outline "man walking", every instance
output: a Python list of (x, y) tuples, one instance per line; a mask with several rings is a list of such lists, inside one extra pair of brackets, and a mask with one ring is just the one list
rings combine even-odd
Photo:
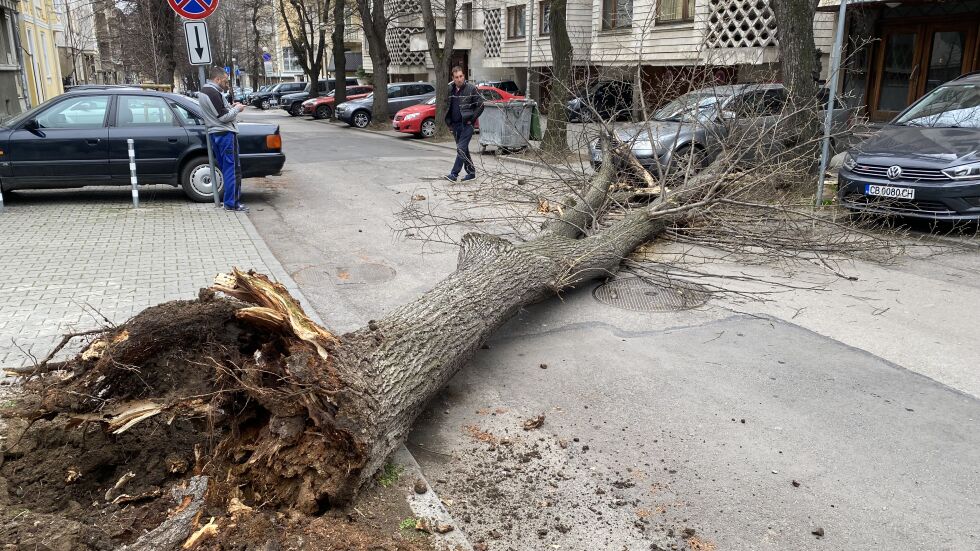
[(449, 181), (456, 182), (459, 176), (460, 170), (465, 168), (466, 174), (462, 180), (471, 180), (476, 177), (475, 170), (469, 150), (469, 143), (474, 132), (473, 126), (478, 119), (484, 108), (484, 101), (476, 86), (466, 81), (465, 74), (461, 67), (455, 66), (451, 70), (453, 81), (449, 86), (449, 91), (447, 99), (446, 123), (452, 131), (456, 142), (457, 156), (451, 172), (446, 177)]
[[(241, 171), (239, 153), (237, 117), (246, 108), (240, 103), (230, 104), (223, 92), (229, 89), (229, 76), (220, 68), (213, 68), (210, 73), (211, 78), (202, 88), (198, 95), (208, 137), (210, 141), (216, 167), (220, 170), (223, 187), (223, 205), (226, 210), (247, 212), (247, 208), (240, 203)], [(213, 185), (217, 185), (216, 178), (212, 178)]]

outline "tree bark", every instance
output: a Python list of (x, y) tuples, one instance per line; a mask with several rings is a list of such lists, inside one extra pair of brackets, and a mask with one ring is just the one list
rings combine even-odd
[(385, 0), (357, 0), (357, 4), (362, 20), (362, 27), (368, 42), (369, 54), (372, 61), (374, 90), (372, 106), (372, 122), (373, 126), (388, 128), (390, 120), (387, 110), (388, 99), (387, 90), (390, 61), (390, 54), (385, 40), (388, 27), (388, 19), (385, 13)]
[(548, 112), (547, 126), (542, 143), (542, 149), (550, 153), (560, 154), (568, 151), (567, 134), (567, 113), (566, 109), (571, 81), (571, 70), (573, 59), (573, 47), (568, 36), (567, 25), (567, 0), (552, 0), (549, 15), (551, 46), (553, 61)]
[(819, 57), (814, 40), (813, 26), (818, 0), (772, 0), (771, 4), (777, 21), (782, 80), (788, 91), (787, 106), (788, 116), (783, 118), (782, 131), (788, 138), (789, 145), (811, 143), (804, 152), (793, 151), (793, 156), (808, 159), (815, 166), (818, 148), (816, 137), (820, 132), (821, 125), (816, 101), (820, 74)]
[(346, 0), (335, 0), (333, 13), (334, 25), (331, 37), (335, 71), (335, 91), (334, 95), (335, 101), (335, 106), (346, 101), (346, 67), (345, 44)]
[(442, 139), (449, 136), (450, 130), (443, 122), (446, 118), (448, 91), (447, 83), (451, 80), (452, 57), (455, 41), (456, 19), (456, 0), (445, 0), (443, 15), (445, 20), (445, 41), (443, 47), (439, 46), (436, 24), (436, 14), (434, 13), (431, 0), (421, 0), (421, 7), (429, 54), (433, 64), (436, 77), (436, 138)]

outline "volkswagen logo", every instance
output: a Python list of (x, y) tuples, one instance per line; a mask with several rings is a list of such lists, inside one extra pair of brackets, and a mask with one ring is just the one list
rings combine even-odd
[(891, 180), (896, 180), (902, 177), (902, 168), (896, 165), (888, 168), (886, 173), (887, 177)]

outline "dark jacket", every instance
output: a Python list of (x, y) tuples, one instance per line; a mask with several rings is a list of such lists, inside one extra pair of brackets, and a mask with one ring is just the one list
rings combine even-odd
[[(469, 82), (465, 82), (459, 94), (460, 110), (464, 124), (472, 124), (478, 119), (484, 108), (484, 100), (477, 87)], [(456, 84), (450, 83), (446, 102), (446, 124), (451, 126), (452, 122), (451, 117), (453, 94)]]
[(207, 133), (238, 132), (236, 119), (240, 111), (229, 104), (225, 96), (213, 82), (208, 81), (198, 94), (198, 98), (204, 120)]

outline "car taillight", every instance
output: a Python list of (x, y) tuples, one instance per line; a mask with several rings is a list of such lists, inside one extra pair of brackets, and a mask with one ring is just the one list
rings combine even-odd
[(266, 135), (266, 145), (267, 149), (276, 150), (281, 149), (282, 145), (282, 140), (280, 134), (275, 134), (271, 135)]

